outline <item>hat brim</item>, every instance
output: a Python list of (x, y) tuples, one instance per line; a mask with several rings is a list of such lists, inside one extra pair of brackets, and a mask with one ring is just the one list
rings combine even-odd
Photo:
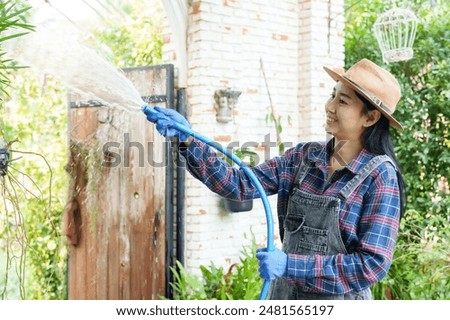
[(389, 120), (391, 126), (402, 131), (403, 129), (402, 125), (388, 112), (379, 105), (380, 101), (377, 102), (373, 100), (374, 97), (370, 95), (362, 88), (358, 86), (347, 78), (341, 75), (329, 68), (324, 66), (324, 70), (329, 74), (332, 79), (336, 81), (341, 81), (345, 85), (349, 87), (357, 92), (361, 95), (378, 110)]

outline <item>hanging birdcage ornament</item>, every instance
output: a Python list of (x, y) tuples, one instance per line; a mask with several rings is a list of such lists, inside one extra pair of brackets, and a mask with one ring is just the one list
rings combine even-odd
[(374, 33), (383, 56), (383, 60), (388, 63), (408, 60), (413, 57), (413, 44), (415, 39), (417, 24), (417, 18), (411, 10), (406, 9), (394, 8), (384, 13), (378, 17), (374, 25)]

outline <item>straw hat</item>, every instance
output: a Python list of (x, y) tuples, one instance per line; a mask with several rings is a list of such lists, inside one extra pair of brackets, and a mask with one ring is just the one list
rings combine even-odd
[(401, 125), (392, 115), (401, 96), (400, 85), (393, 75), (386, 70), (380, 67), (368, 59), (362, 59), (349, 68), (346, 72), (340, 71), (326, 67), (323, 68), (335, 81), (340, 81), (345, 85), (356, 91), (364, 97), (387, 118), (392, 126), (398, 129), (403, 129)]

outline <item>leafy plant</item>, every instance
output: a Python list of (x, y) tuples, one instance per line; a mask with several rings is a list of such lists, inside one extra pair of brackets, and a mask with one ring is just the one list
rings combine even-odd
[[(257, 153), (253, 151), (248, 148), (235, 148), (230, 150), (229, 149), (230, 153), (232, 153), (246, 165), (251, 167), (255, 165), (257, 157)], [(233, 166), (235, 163), (232, 159), (227, 156), (224, 155), (223, 158), (226, 162)]]
[(204, 286), (202, 282), (198, 277), (188, 273), (181, 263), (178, 261), (176, 261), (176, 268), (172, 267), (169, 267), (174, 277), (174, 282), (169, 283), (174, 293), (174, 300), (203, 300), (207, 299), (207, 297)]
[[(5, 289), (3, 298), (46, 299), (62, 299), (66, 297), (65, 283), (66, 263), (66, 251), (59, 227), (66, 198), (67, 181), (64, 166), (66, 159), (67, 108), (63, 98), (66, 91), (52, 79), (47, 77), (42, 85), (37, 77), (28, 68), (17, 71), (11, 78), (12, 82), (17, 89), (12, 92), (11, 99), (6, 102), (8, 107), (4, 112), (6, 121), (3, 123), (2, 132), (6, 141), (17, 140), (12, 151), (13, 157), (11, 164), (11, 180), (27, 181), (25, 189), (21, 188), (15, 195), (17, 211), (6, 210), (6, 214), (2, 211), (2, 218), (9, 215), (8, 221), (15, 221), (15, 225), (7, 230), (8, 225), (0, 221), (0, 252), (14, 252), (2, 244), (14, 243), (15, 261), (22, 261), (21, 267), (10, 262), (10, 268), (0, 270), (0, 278), (13, 280), (2, 283)], [(12, 219), (13, 215), (20, 214), (21, 219)], [(49, 107), (53, 112), (48, 113)]]
[(253, 235), (251, 245), (242, 247), (240, 263), (232, 264), (226, 273), (223, 267), (217, 267), (212, 261), (209, 267), (204, 266), (200, 266), (201, 273), (201, 277), (193, 275), (187, 272), (179, 261), (176, 268), (171, 267), (174, 277), (174, 281), (170, 284), (173, 289), (174, 295), (174, 299), (179, 300), (254, 300), (258, 298), (263, 282), (259, 276), (258, 267), (258, 261), (255, 255), (257, 246)]
[[(16, 65), (11, 59), (5, 59), (6, 52), (0, 49), (0, 93), (3, 97), (2, 102), (0, 127), (1, 139), (7, 143), (7, 149), (10, 154), (8, 169), (1, 177), (0, 187), (3, 202), (1, 207), (0, 230), (1, 282), (0, 298), (25, 298), (35, 296), (25, 288), (30, 288), (36, 293), (43, 287), (45, 291), (51, 288), (58, 294), (58, 290), (51, 287), (55, 281), (62, 285), (61, 278), (55, 278), (54, 267), (52, 272), (47, 272), (53, 265), (51, 257), (55, 255), (46, 256), (47, 248), (54, 251), (60, 246), (49, 243), (45, 246), (39, 245), (39, 239), (54, 236), (55, 228), (55, 221), (50, 221), (50, 212), (52, 177), (52, 171), (42, 153), (33, 152), (33, 147), (23, 149), (31, 137), (31, 145), (36, 147), (37, 136), (33, 126), (45, 127), (45, 121), (41, 122), (33, 104), (28, 112), (33, 116), (27, 118), (35, 120), (22, 127), (14, 125), (18, 117), (8, 117), (8, 122), (4, 116), (11, 107), (12, 112), (17, 114), (20, 108), (16, 108), (9, 105), (8, 109), (2, 107), (11, 101), (5, 102), (5, 98), (10, 98), (13, 102), (17, 97), (9, 92), (12, 85), (16, 80), (24, 67)], [(33, 27), (25, 22), (26, 16), (30, 7), (24, 6), (22, 1), (8, 1), (0, 2), (0, 45), (33, 31)], [(29, 78), (19, 88), (26, 90), (33, 81)], [(38, 278), (28, 277), (37, 270), (45, 270)], [(33, 101), (33, 94), (27, 96), (28, 102)], [(57, 212), (53, 217), (59, 218), (61, 212)], [(53, 118), (45, 113), (46, 120)], [(43, 257), (50, 258), (43, 262)], [(48, 230), (49, 222), (52, 231)], [(35, 264), (29, 263), (35, 259)], [(41, 281), (42, 287), (37, 284)], [(43, 295), (44, 298), (52, 295)], [(56, 256), (60, 255), (56, 250)], [(63, 286), (58, 285), (59, 290)], [(33, 270), (32, 266), (38, 267)]]
[[(0, 78), (0, 94), (8, 95), (6, 88), (10, 86), (10, 80), (8, 72), (22, 67), (12, 64), (12, 59), (6, 59), (5, 56), (6, 52), (4, 52), (1, 46), (4, 42), (8, 41), (14, 38), (20, 37), (33, 30), (33, 26), (23, 22), (23, 14), (27, 12), (31, 7), (25, 7), (19, 8), (18, 2), (11, 0), (10, 0), (0, 2)], [(10, 29), (22, 29), (22, 32), (4, 34), (12, 30)]]
[[(111, 61), (120, 68), (154, 65), (160, 63), (162, 59), (162, 50), (163, 42), (161, 29), (162, 21), (160, 9), (149, 12), (148, 7), (148, 3), (142, 0), (134, 1), (133, 6), (127, 6), (123, 9), (128, 13), (123, 22), (119, 24), (114, 19), (105, 21), (105, 25), (98, 27), (95, 31), (96, 38), (104, 45), (107, 45), (111, 51), (109, 56)], [(158, 2), (152, 1), (153, 6)]]
[(393, 264), (386, 278), (373, 287), (374, 296), (378, 299), (416, 299), (420, 300), (427, 299), (450, 299), (450, 293), (448, 289), (450, 286), (450, 250), (448, 247), (448, 240), (450, 237), (450, 232), (448, 228), (437, 234), (437, 228), (442, 228), (444, 222), (438, 217), (426, 217), (430, 224), (426, 229), (421, 228), (424, 218), (416, 210), (409, 210), (401, 224), (400, 233), (400, 237), (394, 256)]
[(232, 299), (237, 300), (253, 300), (258, 299), (263, 283), (263, 279), (259, 275), (259, 267), (258, 260), (256, 257), (256, 252), (257, 246), (253, 235), (251, 245), (247, 247), (243, 247), (243, 250), (241, 251), (240, 264), (235, 266), (235, 273), (232, 273), (230, 289)]

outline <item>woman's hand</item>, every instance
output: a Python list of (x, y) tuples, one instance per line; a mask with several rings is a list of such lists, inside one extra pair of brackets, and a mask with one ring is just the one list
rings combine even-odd
[(186, 127), (191, 128), (191, 126), (187, 120), (178, 112), (172, 109), (162, 108), (158, 107), (154, 107), (155, 112), (146, 113), (148, 121), (156, 123), (156, 128), (159, 133), (165, 137), (174, 137), (178, 138), (182, 142), (188, 143), (190, 135), (175, 128), (174, 128), (173, 124), (176, 123), (180, 124)]
[(273, 280), (277, 278), (286, 276), (287, 272), (287, 261), (288, 259), (287, 254), (276, 248), (272, 251), (267, 251), (267, 248), (259, 248), (256, 252), (256, 256), (259, 261), (259, 270), (261, 278), (268, 280)]

